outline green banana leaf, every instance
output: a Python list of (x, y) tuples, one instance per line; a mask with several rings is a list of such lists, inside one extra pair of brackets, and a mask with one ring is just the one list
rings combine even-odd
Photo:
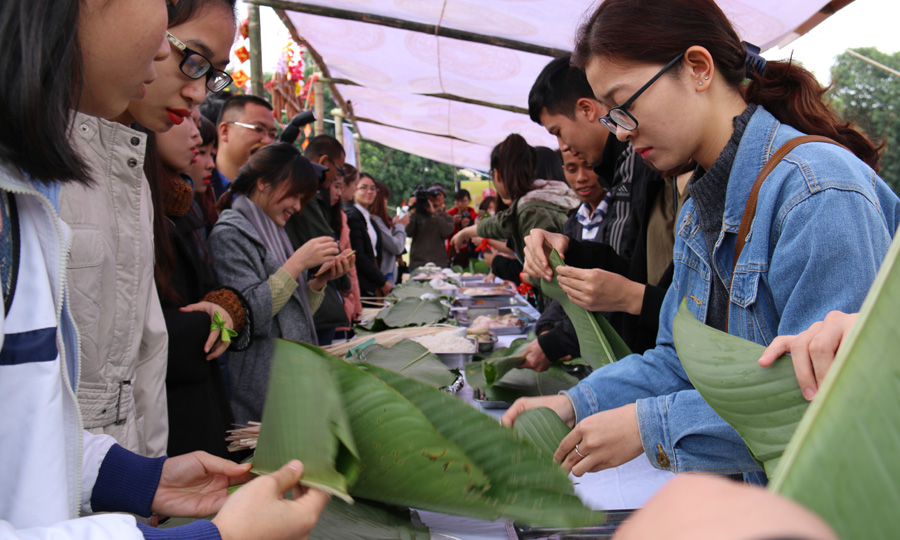
[[(298, 395), (309, 394), (312, 402), (319, 403), (333, 390), (307, 374), (306, 369), (315, 365), (329, 367), (348, 416), (353, 439), (359, 454), (358, 476), (348, 490), (354, 497), (489, 520), (505, 517), (536, 525), (575, 527), (601, 523), (603, 514), (586, 509), (575, 495), (567, 475), (534, 448), (517, 440), (512, 432), (457, 398), (420, 382), (377, 366), (366, 364), (352, 365), (311, 346), (295, 342), (276, 350), (272, 366), (286, 363), (297, 367), (294, 383), (270, 386), (265, 409), (286, 410), (281, 424), (263, 425), (258, 450), (264, 445), (262, 435), (269, 431), (272, 439), (281, 437), (296, 446), (278, 445), (280, 463), (309, 452), (301, 448), (320, 437), (334, 437), (334, 433), (323, 429), (297, 437), (289, 436), (309, 423), (302, 420), (291, 422), (293, 417), (322, 416), (321, 407), (298, 408)], [(312, 373), (322, 371), (314, 366)]]
[(757, 365), (765, 347), (709, 327), (696, 319), (683, 301), (675, 318), (673, 328), (674, 343), (683, 366), (691, 382), (708, 404), (741, 435), (754, 457), (771, 477), (786, 446), (808, 406), (797, 383), (790, 357), (781, 357), (772, 367), (764, 368)]
[(464, 515), (484, 519), (508, 518), (525, 525), (555, 527), (582, 527), (603, 522), (603, 513), (586, 509), (574, 493), (569, 477), (543, 453), (530, 445), (518, 441), (513, 432), (454, 396), (438, 391), (417, 381), (375, 366), (365, 366), (366, 370), (386, 382), (404, 396), (430, 420), (435, 429), (460, 447), (466, 454), (489, 477), (490, 485), (487, 491), (479, 495), (478, 508), (469, 508)]
[(388, 507), (381, 505), (364, 503), (360, 501), (350, 504), (338, 498), (332, 498), (324, 510), (310, 536), (310, 540), (426, 540), (431, 537), (426, 526), (416, 525), (412, 522), (409, 510)]
[(476, 360), (466, 365), (465, 372), (466, 380), (469, 386), (483, 390), (491, 386), (505, 376), (508, 372), (521, 364), (525, 358), (525, 349), (535, 338), (532, 332), (529, 336), (514, 340), (509, 347), (497, 349), (488, 354), (475, 354)]
[(856, 324), (844, 342), (826, 378), (785, 451), (769, 488), (798, 502), (817, 513), (833, 527), (838, 536), (844, 540), (894, 538), (900, 528), (900, 512), (896, 511), (900, 501), (900, 462), (897, 457), (900, 446), (900, 424), (897, 417), (900, 410), (900, 367), (897, 354), (900, 334), (896, 319), (900, 297), (900, 243), (895, 239), (861, 309)]
[(387, 327), (397, 328), (435, 323), (446, 319), (449, 315), (449, 308), (436, 299), (425, 300), (418, 298), (407, 298), (401, 300), (397, 303), (383, 309), (377, 314), (376, 319), (382, 321)]
[(353, 351), (347, 360), (353, 363), (367, 363), (380, 366), (416, 379), (437, 388), (450, 386), (457, 378), (438, 357), (423, 346), (413, 340), (404, 340), (391, 347), (385, 347), (377, 344), (373, 344), (360, 350)]
[[(253, 458), (253, 472), (260, 474), (275, 472), (292, 458), (300, 459), (304, 464), (304, 473), (301, 483), (325, 491), (348, 501), (353, 500), (348, 493), (348, 485), (354, 481), (359, 469), (359, 453), (355, 446), (349, 422), (336, 381), (329, 366), (320, 362), (281, 361), (272, 363), (267, 396), (278, 396), (288, 401), (288, 406), (278, 407), (265, 405), (256, 451)], [(286, 357), (303, 345), (283, 340), (275, 340), (274, 357)], [(295, 414), (299, 409), (317, 412), (305, 415)], [(307, 391), (310, 386), (317, 388), (316, 392)]]
[[(631, 354), (630, 350), (622, 339), (602, 314), (590, 312), (583, 308), (574, 304), (562, 290), (558, 284), (556, 275), (552, 281), (541, 280), (541, 292), (561, 304), (566, 314), (572, 321), (577, 335), (582, 358), (586, 360), (592, 368), (596, 369)], [(566, 266), (556, 250), (552, 250), (548, 260), (550, 267), (555, 271), (558, 266)]]
[(571, 430), (552, 409), (544, 407), (534, 409), (530, 409), (520, 414), (516, 419), (513, 430), (517, 437), (528, 442), (552, 458), (562, 440)]
[(440, 292), (429, 285), (428, 281), (410, 280), (397, 286), (388, 294), (388, 298), (398, 300), (408, 298), (419, 298), (425, 294), (432, 294), (435, 296), (441, 296)]

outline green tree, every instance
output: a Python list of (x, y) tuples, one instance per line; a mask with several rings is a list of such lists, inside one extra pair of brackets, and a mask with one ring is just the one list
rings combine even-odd
[[(839, 55), (831, 69), (832, 83), (829, 92), (833, 107), (846, 119), (857, 124), (859, 128), (878, 144), (884, 143), (880, 171), (880, 175), (896, 193), (900, 193), (900, 113), (900, 77), (846, 52)], [(890, 55), (870, 47), (854, 49), (860, 54), (896, 70), (900, 70), (900, 52)]]
[(452, 204), (452, 194), (455, 184), (456, 169), (452, 166), (440, 163), (369, 141), (363, 140), (360, 144), (360, 170), (369, 173), (376, 179), (384, 183), (391, 191), (389, 206), (394, 207), (399, 205), (402, 199), (409, 197), (417, 184), (429, 185), (440, 182), (448, 191), (448, 206)]

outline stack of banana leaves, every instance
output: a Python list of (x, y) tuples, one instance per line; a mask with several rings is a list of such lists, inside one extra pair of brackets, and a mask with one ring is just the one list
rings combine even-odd
[(603, 523), (603, 514), (586, 508), (575, 495), (568, 475), (552, 460), (552, 454), (569, 429), (548, 409), (536, 410), (517, 419), (515, 432), (454, 396), (438, 389), (455, 378), (440, 361), (415, 342), (403, 342), (389, 349), (377, 345), (341, 359), (311, 345), (278, 340), (276, 348), (258, 443), (253, 460), (255, 473), (274, 471), (294, 457), (304, 462), (305, 472), (301, 483), (327, 491), (334, 496), (312, 538), (425, 538), (428, 530), (410, 520), (410, 513), (396, 509), (410, 507), (488, 520), (507, 518), (524, 524), (554, 527), (581, 527)]

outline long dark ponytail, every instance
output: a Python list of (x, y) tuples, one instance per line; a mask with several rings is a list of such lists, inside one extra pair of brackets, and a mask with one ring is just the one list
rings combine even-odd
[[(579, 29), (572, 64), (583, 69), (591, 57), (599, 55), (636, 62), (665, 64), (692, 46), (701, 46), (707, 49), (714, 59), (718, 72), (730, 86), (740, 89), (746, 101), (762, 105), (780, 121), (808, 134), (827, 136), (846, 146), (877, 172), (880, 158), (878, 148), (851, 124), (839, 119), (823, 100), (825, 90), (808, 70), (790, 62), (768, 61), (761, 75), (756, 71), (749, 73), (746, 66), (747, 54), (740, 39), (727, 18), (714, 0), (605, 0)], [(752, 80), (745, 84), (748, 74)]]

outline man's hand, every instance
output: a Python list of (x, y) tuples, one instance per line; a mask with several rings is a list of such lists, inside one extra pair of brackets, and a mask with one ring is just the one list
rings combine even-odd
[(639, 316), (642, 308), (645, 285), (631, 281), (623, 276), (600, 269), (583, 269), (570, 266), (561, 266), (557, 269), (559, 285), (573, 303), (592, 312), (623, 312)]
[(151, 505), (151, 510), (159, 515), (185, 517), (204, 517), (219, 511), (228, 496), (228, 487), (250, 481), (250, 464), (241, 465), (203, 452), (198, 451), (166, 459), (164, 463), (159, 483)]
[(532, 229), (529, 235), (525, 237), (524, 272), (539, 279), (543, 278), (549, 281), (553, 279), (553, 273), (549, 266), (548, 259), (550, 253), (554, 248), (564, 260), (570, 239), (565, 235), (538, 229)]
[[(255, 479), (233, 493), (216, 517), (212, 521), (218, 528), (223, 540), (266, 539), (276, 540), (287, 539), (307, 539), (331, 496), (319, 490), (303, 487), (298, 484), (304, 468), (299, 461), (293, 460), (277, 471)], [(284, 493), (291, 490), (293, 500), (285, 499)]]

